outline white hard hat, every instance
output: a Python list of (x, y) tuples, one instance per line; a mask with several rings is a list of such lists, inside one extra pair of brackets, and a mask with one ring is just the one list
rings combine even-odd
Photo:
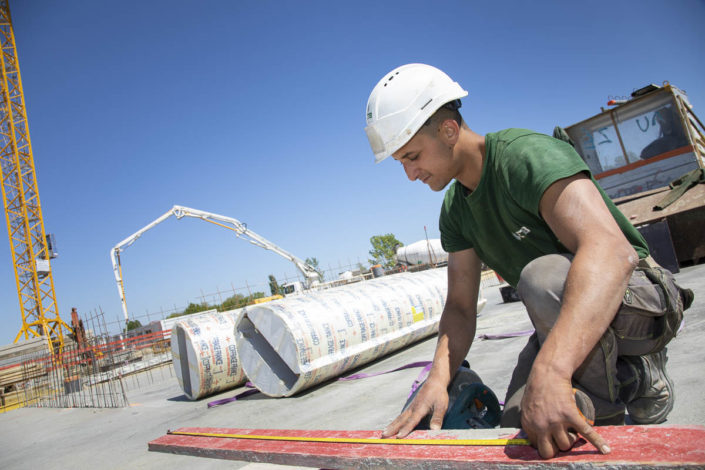
[(433, 66), (422, 64), (407, 64), (393, 70), (381, 79), (370, 94), (366, 109), (366, 126), (365, 130), (377, 163), (383, 160), (395, 152), (410, 140), (427, 120), (440, 108), (447, 103), (467, 96), (468, 92), (464, 90), (446, 74)]

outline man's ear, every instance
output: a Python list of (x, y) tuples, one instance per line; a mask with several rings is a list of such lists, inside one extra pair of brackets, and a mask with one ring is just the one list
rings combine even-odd
[(451, 146), (456, 143), (459, 137), (460, 128), (457, 122), (453, 119), (447, 119), (443, 121), (440, 127), (440, 136), (444, 141), (446, 143)]

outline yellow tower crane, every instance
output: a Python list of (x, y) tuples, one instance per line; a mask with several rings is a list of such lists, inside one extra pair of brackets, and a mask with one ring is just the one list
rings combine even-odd
[(0, 148), (1, 184), (7, 226), (11, 249), (22, 320), (22, 326), (15, 340), (45, 336), (53, 349), (62, 348), (64, 339), (63, 328), (70, 332), (70, 328), (59, 316), (50, 262), (51, 253), (47, 242), (39, 197), (16, 48), (8, 0), (0, 0), (0, 79)]

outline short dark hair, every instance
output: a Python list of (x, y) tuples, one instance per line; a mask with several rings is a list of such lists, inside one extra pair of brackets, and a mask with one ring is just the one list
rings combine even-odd
[(428, 127), (440, 120), (451, 119), (455, 120), (459, 126), (462, 126), (463, 120), (459, 110), (462, 105), (461, 100), (457, 99), (443, 105), (426, 121), (422, 127)]

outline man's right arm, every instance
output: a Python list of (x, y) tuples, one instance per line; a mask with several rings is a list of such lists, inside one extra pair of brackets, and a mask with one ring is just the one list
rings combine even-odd
[(387, 438), (392, 437), (405, 438), (423, 418), (432, 412), (430, 425), (431, 429), (440, 429), (448, 404), (447, 388), (454, 374), (466, 356), (473, 341), (476, 329), (477, 305), (480, 281), (481, 263), (473, 248), (449, 254), (448, 267), (448, 293), (445, 307), (440, 320), (438, 340), (433, 362), (428, 378), (412, 402), (383, 432), (382, 437)]

